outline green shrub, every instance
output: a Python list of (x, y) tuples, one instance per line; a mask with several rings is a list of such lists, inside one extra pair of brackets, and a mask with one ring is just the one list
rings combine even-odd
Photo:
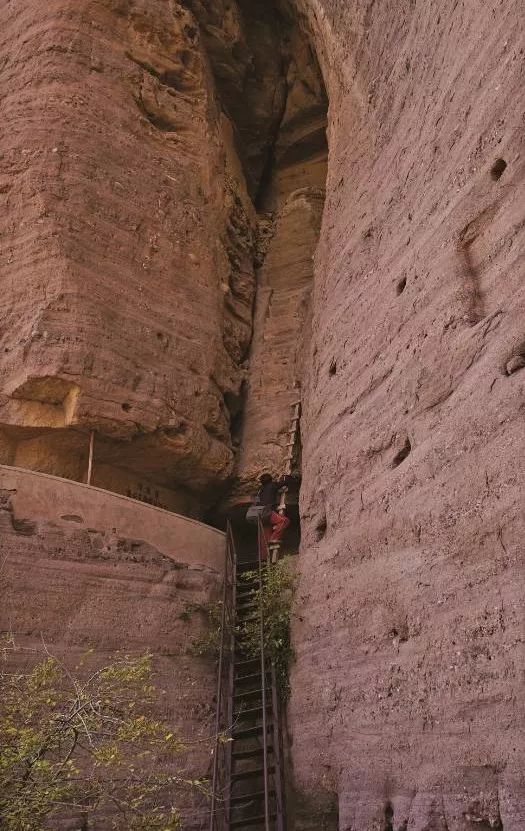
[(198, 613), (203, 619), (204, 627), (197, 637), (194, 638), (188, 648), (188, 653), (196, 657), (217, 658), (219, 652), (221, 637), (222, 607), (222, 601), (216, 601), (203, 604), (188, 604), (181, 616), (182, 619), (189, 620), (193, 614)]
[[(293, 651), (290, 638), (290, 627), (295, 585), (295, 576), (292, 571), (290, 558), (286, 557), (273, 564), (267, 564), (263, 570), (262, 588), (253, 589), (253, 599), (259, 609), (262, 604), (264, 627), (264, 639), (265, 655), (273, 660), (278, 688), (282, 700), (286, 700), (289, 694), (289, 666), (293, 658)], [(240, 633), (250, 655), (257, 657), (260, 653), (260, 620), (257, 616), (240, 627)], [(247, 583), (258, 582), (258, 572), (248, 572), (243, 576)]]
[[(152, 682), (151, 656), (116, 656), (105, 666), (78, 677), (53, 656), (25, 652), (16, 657), (31, 665), (26, 672), (7, 672), (5, 663), (0, 675), (0, 827), (6, 831), (41, 831), (60, 817), (79, 817), (79, 825), (87, 830), (93, 821), (119, 831), (173, 831), (180, 828), (180, 815), (173, 800), (181, 788), (204, 787), (202, 782), (192, 782), (172, 773), (173, 767), (163, 762), (183, 750), (184, 746), (175, 730), (153, 716), (159, 694)], [(12, 645), (4, 650), (4, 662), (9, 652), (22, 653)]]

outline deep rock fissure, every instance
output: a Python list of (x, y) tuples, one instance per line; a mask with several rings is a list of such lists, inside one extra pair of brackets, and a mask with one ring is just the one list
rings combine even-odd
[[(115, 355), (102, 367), (103, 342), (75, 347), (87, 353), (80, 368), (74, 351), (71, 357), (46, 345), (63, 340), (73, 296), (67, 289), (57, 294), (64, 320), (49, 309), (37, 310), (33, 331), (24, 339), (24, 374), (9, 375), (16, 358), (5, 357), (5, 393), (0, 402), (0, 462), (86, 482), (90, 432), (95, 431), (92, 484), (197, 518), (229, 490), (233, 473), (242, 482), (252, 479), (253, 451), (245, 437), (253, 437), (262, 454), (255, 464), (278, 472), (290, 400), (299, 394), (312, 282), (312, 257), (317, 243), (324, 200), (327, 155), (326, 136), (327, 95), (312, 45), (288, 2), (241, 0), (233, 4), (187, 0), (173, 11), (160, 51), (156, 47), (153, 11), (119, 16), (125, 46), (121, 58), (134, 80), (133, 117), (142, 120), (145, 142), (170, 156), (174, 148), (203, 181), (180, 180), (176, 168), (157, 169), (153, 181), (165, 189), (178, 182), (177, 201), (185, 206), (179, 225), (189, 224), (180, 261), (140, 209), (133, 230), (133, 245), (145, 230), (148, 244), (134, 281), (169, 262), (176, 283), (173, 298), (163, 280), (138, 285), (138, 304), (126, 311), (121, 301), (104, 304), (105, 324), (115, 340)], [(212, 282), (215, 270), (220, 287), (218, 299), (210, 297), (211, 307), (195, 309), (209, 318), (209, 337), (215, 339), (216, 363), (206, 367), (208, 343), (191, 347), (192, 334), (175, 326), (177, 308), (197, 283)], [(143, 306), (146, 320), (130, 332), (127, 317)], [(169, 195), (163, 192), (158, 198), (158, 210), (168, 216)], [(209, 253), (198, 254), (202, 233), (210, 235)], [(113, 175), (119, 193), (128, 174), (119, 169)], [(92, 222), (84, 244), (90, 249), (98, 231)], [(46, 376), (41, 375), (39, 354), (50, 354)], [(263, 437), (253, 427), (254, 420), (265, 427)], [(121, 362), (124, 355), (134, 356), (129, 368)], [(162, 308), (155, 312), (156, 297), (163, 298)], [(193, 144), (203, 147), (195, 159)], [(261, 313), (266, 304), (267, 314), (261, 327)], [(279, 416), (270, 426), (270, 411)], [(188, 289), (184, 285), (184, 271), (188, 271)]]

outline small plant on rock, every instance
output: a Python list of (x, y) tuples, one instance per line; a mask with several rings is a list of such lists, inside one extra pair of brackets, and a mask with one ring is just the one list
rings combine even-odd
[[(264, 627), (264, 642), (265, 654), (273, 661), (278, 688), (282, 699), (287, 699), (289, 692), (289, 666), (293, 658), (293, 651), (290, 638), (290, 627), (295, 585), (295, 576), (291, 567), (291, 558), (285, 557), (274, 564), (267, 564), (263, 571), (262, 587), (253, 590), (253, 600), (258, 608), (262, 608)], [(250, 655), (258, 657), (260, 649), (260, 620), (258, 616), (243, 624), (240, 630), (244, 643)], [(248, 583), (259, 577), (257, 572), (249, 572), (244, 576)]]
[(189, 604), (181, 615), (182, 620), (189, 621), (194, 613), (200, 614), (203, 619), (204, 627), (197, 637), (194, 638), (188, 649), (189, 654), (198, 657), (216, 658), (219, 652), (221, 635), (222, 609), (222, 601), (217, 601), (203, 604)]

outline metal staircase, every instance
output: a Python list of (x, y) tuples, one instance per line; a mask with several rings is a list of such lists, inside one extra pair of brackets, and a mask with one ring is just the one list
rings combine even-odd
[[(227, 552), (223, 599), (217, 692), (216, 729), (216, 744), (214, 754), (210, 831), (258, 831), (285, 831), (284, 792), (280, 712), (274, 667), (265, 652), (263, 611), (254, 594), (261, 586), (265, 569), (270, 567), (267, 544), (259, 522), (257, 552), (239, 561), (230, 524), (227, 531)], [(258, 621), (259, 647), (257, 656), (249, 652), (243, 636), (243, 626), (248, 621)]]

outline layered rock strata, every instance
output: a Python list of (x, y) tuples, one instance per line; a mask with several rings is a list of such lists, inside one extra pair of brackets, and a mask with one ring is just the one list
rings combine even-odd
[[(291, 400), (303, 388), (302, 544), (289, 721), (298, 828), (340, 827), (341, 831), (521, 831), (525, 824), (522, 670), (523, 666), (522, 464), (525, 339), (523, 328), (523, 36), (519, 1), (480, 5), (454, 0), (394, 2), (307, 0), (286, 3), (117, 0), (53, 1), (39, 8), (28, 1), (0, 9), (4, 130), (0, 142), (1, 256), (0, 459), (78, 479), (85, 477), (89, 431), (96, 430), (95, 483), (197, 515), (222, 492), (235, 466), (243, 490), (264, 465), (278, 474)], [(34, 556), (47, 558), (58, 530), (45, 520)], [(22, 564), (20, 533), (9, 518), (6, 540)], [(248, 374), (256, 266), (261, 280)], [(316, 242), (326, 170), (326, 202), (316, 260), (310, 261)], [(325, 84), (329, 99), (327, 163)], [(16, 566), (22, 588), (29, 571)]]
[(57, 0), (38, 9), (30, 3), (4, 5), (0, 18), (5, 58), (2, 69), (4, 130), (0, 152), (3, 251), (1, 264), (0, 461), (85, 482), (90, 432), (97, 434), (93, 482), (98, 486), (147, 499), (168, 508), (198, 515), (217, 495), (232, 472), (252, 323), (256, 218), (253, 204), (265, 201), (265, 210), (280, 211), (293, 189), (324, 185), (326, 99), (315, 56), (286, 6), (240, 0), (236, 3), (128, 0), (91, 0), (76, 4)]
[(221, 112), (197, 23), (182, 3), (138, 0), (97, 0), (73, 4), (57, 0), (43, 5), (5, 3), (0, 12), (4, 128), (0, 148), (0, 193), (2, 213), (0, 409), (1, 461), (84, 480), (89, 430), (98, 433), (94, 484), (131, 493), (153, 486), (172, 492), (159, 494), (159, 502), (184, 510), (190, 494), (203, 494), (229, 477), (233, 459), (230, 432), (231, 409), (236, 407), (250, 337), (254, 283), (252, 252), (254, 213), (234, 146), (231, 121)]
[[(58, 658), (78, 674), (83, 660), (92, 669), (114, 659), (115, 654), (152, 655), (155, 684), (159, 691), (157, 707), (159, 717), (174, 725), (190, 751), (173, 759), (174, 769), (190, 780), (209, 776), (213, 739), (215, 678), (213, 661), (194, 658), (189, 652), (193, 640), (200, 636), (206, 616), (197, 611), (218, 599), (224, 549), (224, 535), (197, 523), (121, 497), (30, 472), (0, 467), (0, 585), (1, 591), (0, 626), (10, 667), (27, 667), (46, 657), (46, 652)], [(185, 788), (176, 798), (184, 817), (184, 828), (197, 829), (206, 825), (207, 805)], [(82, 820), (69, 816), (67, 828), (77, 828)], [(11, 642), (17, 646), (13, 654), (6, 645)]]
[(525, 826), (523, 702), (523, 494), (524, 302), (522, 279), (524, 245), (523, 33), (519, 2), (474, 7), (467, 3), (342, 3), (331, 0), (303, 0), (314, 30), (329, 94), (329, 165), (325, 216), (315, 264), (312, 334), (303, 416), (302, 544), (290, 712), (296, 780), (301, 793), (332, 792), (341, 830), (517, 831)]

